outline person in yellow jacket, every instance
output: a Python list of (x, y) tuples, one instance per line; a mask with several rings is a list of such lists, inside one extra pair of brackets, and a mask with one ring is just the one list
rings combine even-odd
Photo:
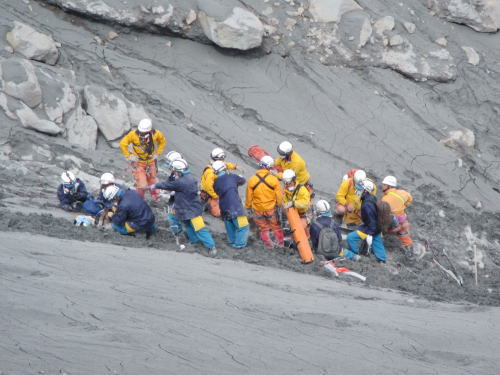
[[(365, 171), (358, 169), (353, 174), (351, 178), (349, 175), (344, 176), (343, 180), (336, 194), (336, 201), (335, 214), (342, 216), (342, 220), (344, 224), (359, 224), (362, 222), (361, 217), (361, 202), (359, 192), (363, 190), (360, 188), (362, 182), (367, 179)], [(374, 195), (376, 194), (376, 188), (370, 193)]]
[(283, 170), (282, 179), (284, 183), (283, 206), (283, 210), (293, 206), (297, 209), (307, 236), (309, 238), (308, 220), (306, 214), (310, 207), (311, 203), (311, 196), (306, 186), (298, 183), (295, 173), (293, 170), (288, 169), (284, 171)]
[[(137, 130), (131, 130), (128, 134), (124, 136), (120, 142), (120, 148), (123, 154), (131, 163), (132, 173), (135, 180), (136, 191), (144, 198), (145, 192), (149, 186), (157, 183), (157, 157), (162, 154), (166, 144), (166, 138), (160, 130), (152, 128), (152, 121), (147, 118), (140, 121)], [(152, 200), (159, 201), (159, 194), (157, 190), (151, 190)]]
[(270, 236), (270, 232), (273, 232), (278, 247), (284, 247), (284, 234), (280, 224), (276, 207), (282, 205), (282, 191), (279, 180), (269, 172), (274, 166), (274, 161), (272, 157), (264, 155), (259, 164), (260, 169), (253, 176), (249, 178), (247, 185), (245, 206), (247, 210), (253, 210), (253, 220), (259, 229), (261, 238), (267, 248), (274, 249), (274, 244)]
[[(214, 189), (214, 183), (217, 177), (216, 173), (214, 171), (211, 164), (208, 164), (204, 169), (202, 174), (200, 183), (201, 187), (201, 192), (200, 197), (205, 203), (208, 207), (208, 210), (211, 215), (215, 217), (220, 217), (221, 215), (219, 204), (219, 197)], [(224, 150), (218, 147), (213, 149), (210, 155), (212, 161), (225, 161), (226, 155)], [(234, 170), (238, 168), (238, 166), (230, 162), (225, 162), (227, 170)]]
[(298, 184), (301, 184), (306, 186), (312, 195), (313, 191), (312, 185), (310, 182), (310, 175), (306, 167), (306, 163), (298, 153), (294, 151), (291, 142), (285, 141), (280, 143), (277, 149), (278, 153), (281, 157), (276, 158), (274, 162), (277, 170), (278, 171), (274, 172), (281, 181), (283, 177), (283, 171), (288, 169), (293, 170), (296, 176), (296, 180)]
[(382, 190), (384, 195), (381, 199), (389, 204), (391, 208), (391, 213), (394, 218), (394, 225), (386, 232), (396, 234), (404, 248), (406, 256), (409, 258), (413, 258), (412, 240), (409, 233), (410, 225), (407, 215), (405, 211), (408, 206), (412, 204), (413, 198), (410, 193), (402, 189), (397, 189), (397, 179), (393, 176), (386, 176), (382, 182)]

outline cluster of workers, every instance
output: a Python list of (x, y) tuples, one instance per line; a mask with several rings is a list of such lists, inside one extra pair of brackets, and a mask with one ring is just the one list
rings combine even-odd
[[(114, 230), (124, 235), (133, 235), (137, 232), (144, 232), (148, 236), (156, 231), (155, 216), (145, 199), (145, 193), (149, 192), (153, 201), (160, 201), (159, 190), (167, 191), (165, 195), (168, 226), (176, 237), (184, 230), (190, 243), (201, 243), (208, 251), (208, 256), (215, 256), (217, 252), (214, 240), (203, 219), (204, 210), (224, 221), (229, 245), (235, 248), (246, 248), (249, 234), (249, 218), (257, 225), (262, 244), (269, 249), (285, 247), (284, 223), (279, 212), (295, 206), (314, 252), (319, 252), (324, 245), (323, 234), (327, 231), (337, 236), (336, 249), (324, 249), (323, 253), (355, 260), (359, 259), (360, 246), (363, 245), (372, 251), (378, 262), (386, 262), (386, 252), (381, 234), (397, 234), (408, 258), (413, 256), (409, 222), (405, 210), (412, 202), (411, 193), (399, 188), (395, 176), (386, 176), (381, 183), (383, 195), (380, 201), (385, 202), (390, 212), (390, 224), (386, 226), (380, 224), (381, 210), (376, 195), (376, 184), (360, 169), (353, 169), (344, 176), (336, 195), (336, 204), (333, 210), (327, 200), (322, 199), (312, 202), (315, 194), (305, 162), (288, 141), (281, 142), (277, 148), (279, 156), (274, 159), (268, 155), (263, 155), (258, 163), (259, 169), (247, 180), (240, 174), (236, 173), (239, 169), (237, 165), (226, 160), (226, 153), (219, 146), (210, 153), (211, 163), (204, 168), (200, 182), (192, 173), (186, 160), (178, 151), (167, 152), (165, 165), (170, 173), (164, 182), (157, 182), (158, 159), (165, 149), (166, 140), (161, 130), (153, 129), (151, 119), (142, 119), (137, 129), (132, 130), (120, 141), (120, 149), (129, 162), (135, 182), (135, 190), (116, 183), (112, 173), (104, 173), (101, 177), (101, 185), (98, 198), (94, 199), (86, 190), (84, 182), (69, 171), (63, 172), (57, 194), (62, 208), (69, 211), (82, 211), (96, 217), (96, 222), (109, 218)], [(340, 227), (353, 230), (347, 235), (347, 246), (342, 249)], [(246, 184), (245, 202), (241, 200), (238, 189)]]

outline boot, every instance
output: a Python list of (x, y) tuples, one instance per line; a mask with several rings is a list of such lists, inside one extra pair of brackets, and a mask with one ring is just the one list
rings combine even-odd
[(274, 236), (277, 242), (277, 247), (282, 248), (284, 247), (284, 235), (283, 231), (274, 231)]
[(260, 234), (262, 240), (267, 248), (272, 249), (274, 248), (274, 245), (270, 237), (270, 232), (268, 231), (262, 231)]

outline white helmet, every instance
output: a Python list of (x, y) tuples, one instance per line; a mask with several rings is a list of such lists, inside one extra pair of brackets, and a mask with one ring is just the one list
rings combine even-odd
[(105, 188), (103, 195), (104, 199), (108, 200), (109, 201), (113, 200), (116, 196), (120, 189), (118, 186), (113, 184)]
[(108, 172), (105, 173), (101, 175), (100, 180), (101, 185), (108, 185), (116, 182), (113, 174)]
[(182, 159), (182, 155), (179, 152), (175, 151), (171, 151), (167, 153), (166, 158), (169, 163), (171, 163), (175, 160), (177, 160)]
[(382, 184), (388, 185), (394, 187), (398, 186), (397, 185), (397, 181), (396, 177), (392, 176), (387, 176), (383, 179)]
[(330, 211), (330, 204), (325, 200), (319, 200), (316, 204), (315, 206), (318, 213), (323, 214)]
[(188, 163), (183, 159), (176, 159), (178, 160), (174, 160), (171, 164), (171, 167), (174, 171), (181, 172), (185, 171), (188, 167)]
[(285, 183), (289, 183), (292, 182), (293, 178), (294, 180), (296, 176), (294, 171), (290, 169), (288, 169), (284, 171), (282, 175), (282, 179)]
[(227, 168), (225, 162), (221, 160), (217, 160), (212, 163), (212, 167), (215, 172), (215, 173), (219, 173), (226, 170)]
[(291, 142), (286, 141), (284, 141), (280, 143), (277, 149), (278, 154), (282, 156), (286, 156), (290, 154), (293, 151)]
[(147, 118), (140, 120), (138, 127), (138, 131), (142, 133), (150, 132), (152, 129), (152, 123), (151, 119)]
[(359, 184), (367, 178), (365, 171), (359, 169), (354, 173), (353, 180), (355, 184)]
[(63, 184), (71, 184), (75, 183), (76, 179), (75, 175), (70, 171), (66, 171), (61, 174), (61, 178), (63, 182)]
[(274, 161), (272, 157), (268, 155), (266, 155), (262, 157), (259, 163), (259, 165), (260, 167), (269, 169), (273, 167), (274, 167)]
[(222, 148), (216, 147), (218, 148), (214, 148), (211, 153), (211, 159), (215, 161), (218, 160), (224, 160), (226, 156), (225, 152)]
[(367, 179), (363, 181), (362, 180), (361, 185), (364, 191), (366, 191), (370, 193), (374, 190), (374, 183), (371, 181)]

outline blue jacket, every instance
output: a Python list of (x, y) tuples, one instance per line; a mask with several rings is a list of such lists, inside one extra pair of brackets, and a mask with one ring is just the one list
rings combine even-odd
[(84, 182), (77, 177), (75, 185), (72, 189), (68, 189), (64, 188), (63, 184), (60, 184), (57, 190), (57, 196), (60, 202), (61, 207), (70, 205), (76, 202), (83, 202), (90, 196), (86, 189)]
[(193, 176), (189, 170), (184, 172), (182, 176), (172, 181), (169, 180), (155, 184), (155, 188), (164, 190), (175, 191), (175, 200), (174, 207), (176, 216), (180, 220), (188, 220), (202, 215), (202, 204), (198, 192), (198, 180)]
[(112, 217), (112, 223), (122, 227), (127, 222), (135, 231), (145, 231), (149, 230), (156, 220), (151, 209), (148, 205), (136, 191), (128, 189), (124, 191), (123, 195), (119, 201), (117, 211)]
[[(108, 209), (112, 208), (113, 204), (114, 203), (105, 199), (103, 193), (103, 189), (100, 189), (98, 200), (98, 201), (102, 202), (105, 208)], [(124, 191), (128, 189), (123, 185), (119, 184), (118, 184), (114, 184), (117, 186)]]
[(377, 218), (378, 216), (376, 204), (377, 198), (373, 195), (365, 191), (361, 197), (361, 217), (363, 224), (357, 229), (360, 231), (368, 235), (374, 236), (380, 233), (377, 223)]
[(336, 223), (332, 219), (330, 216), (320, 216), (311, 222), (310, 229), (310, 236), (312, 245), (314, 251), (317, 251), (320, 234), (322, 228), (331, 226), (337, 236), (339, 245), (339, 251), (340, 251), (342, 240), (340, 229)]
[(241, 176), (231, 174), (226, 172), (226, 173), (219, 175), (216, 179), (214, 185), (214, 189), (219, 197), (219, 206), (221, 211), (221, 215), (224, 220), (231, 220), (241, 216), (245, 215), (244, 209), (238, 193), (238, 186), (245, 184), (246, 180)]

